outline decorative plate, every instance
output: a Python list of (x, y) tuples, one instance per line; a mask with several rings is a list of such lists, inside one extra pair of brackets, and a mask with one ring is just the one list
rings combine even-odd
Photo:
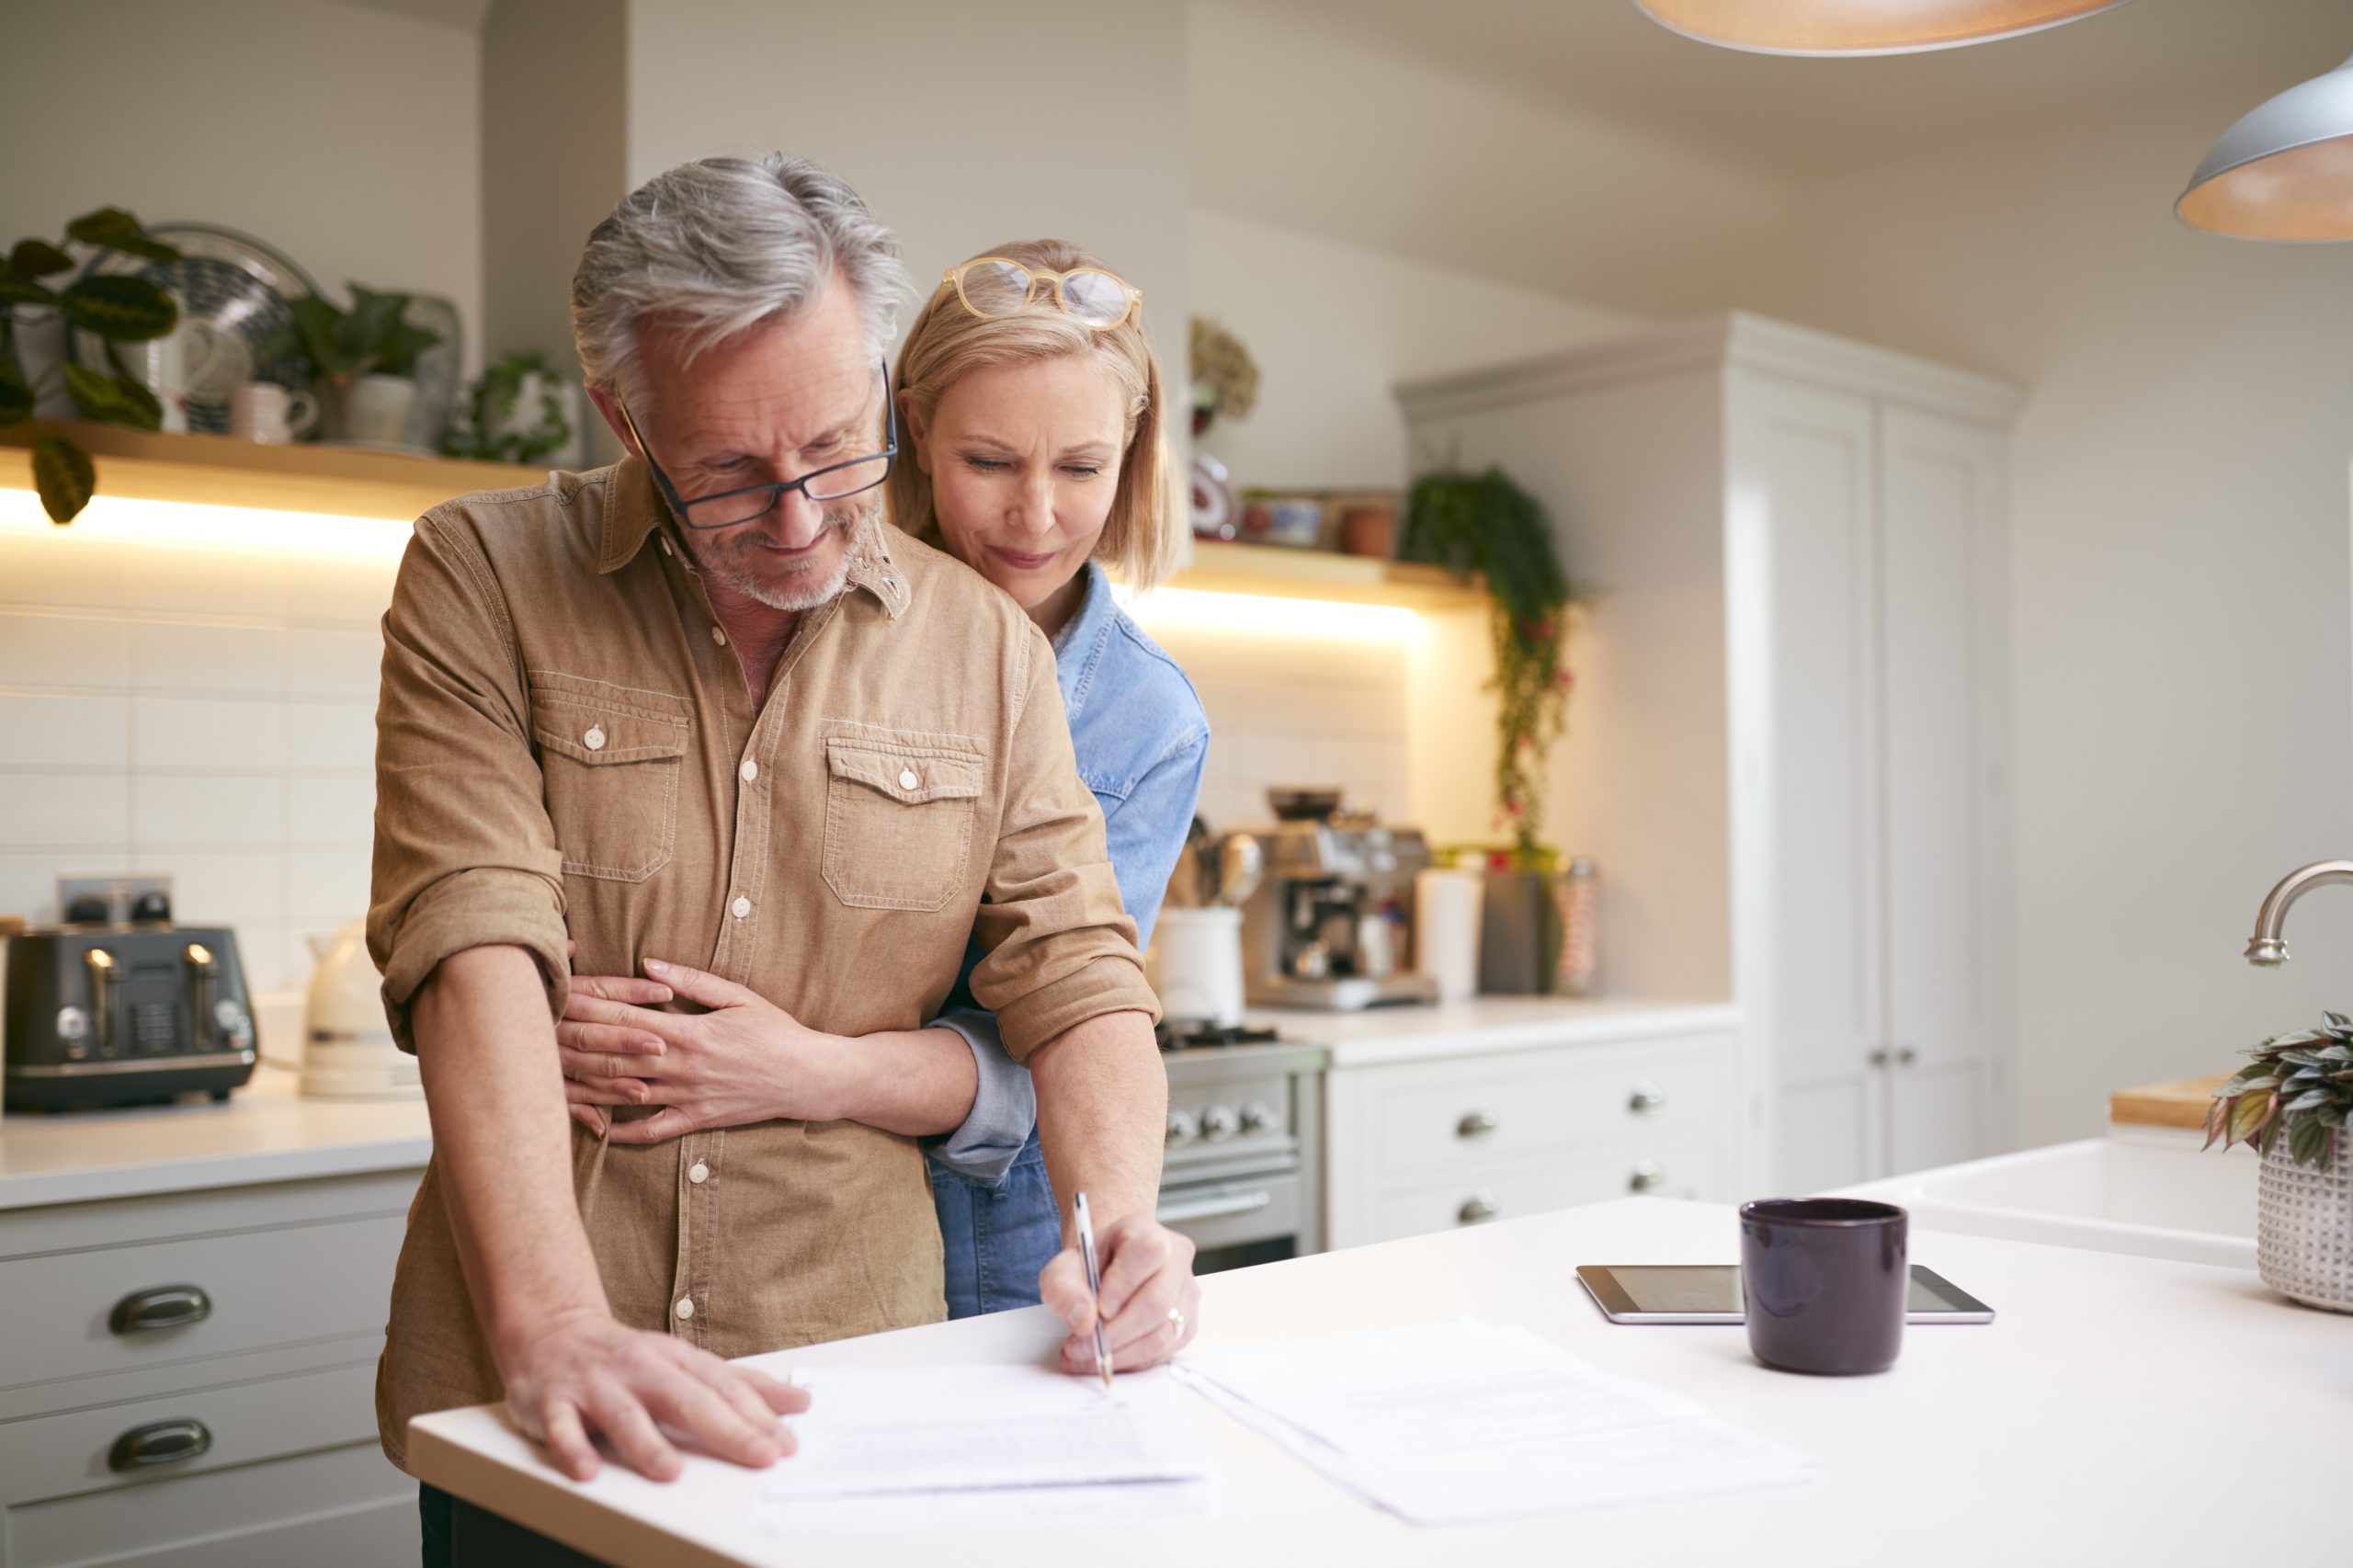
[[(185, 383), (176, 391), (192, 432), (223, 434), (229, 430), (229, 401), (234, 387), (247, 381), (267, 381), (297, 392), (309, 385), (308, 368), (299, 356), (271, 354), (270, 341), (292, 321), (289, 301), (317, 290), (305, 271), (273, 246), (233, 231), (196, 222), (152, 225), (151, 235), (183, 251), (180, 262), (157, 263), (115, 252), (100, 252), (85, 274), (124, 273), (144, 277), (171, 291), (180, 301)], [(77, 361), (93, 369), (108, 369), (106, 341), (74, 328), (72, 347)], [(135, 372), (150, 345), (126, 344), (119, 349)]]
[(1189, 477), (1191, 528), (1197, 537), (1228, 540), (1237, 538), (1236, 519), (1238, 507), (1227, 471), (1218, 460), (1204, 453), (1196, 453), (1191, 460)]

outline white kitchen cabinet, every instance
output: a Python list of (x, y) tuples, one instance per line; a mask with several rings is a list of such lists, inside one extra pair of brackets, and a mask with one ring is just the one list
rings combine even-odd
[(1372, 1049), (1345, 1040), (1335, 1045), (1325, 1076), (1327, 1222), (1332, 1247), (1362, 1244), (1633, 1194), (1713, 1199), (1727, 1197), (1737, 1142), (1736, 1040), (1727, 1014), (1666, 1031), (1576, 1017), (1574, 1004), (1552, 1004), (1560, 1014), (1551, 1028), (1533, 1021), (1508, 1034), (1441, 1025), (1418, 1040), (1400, 1034)]
[(1736, 316), (1399, 389), (1415, 449), (1502, 467), (1548, 504), (1573, 576), (1598, 590), (1571, 654), (1582, 676), (1567, 743), (1555, 756), (1548, 835), (1602, 868), (1604, 988), (1612, 993), (1725, 996), (1739, 1004), (1748, 1144), (1740, 1179), (1756, 1191), (1811, 1191), (1984, 1153), (1999, 1142), (2008, 1001), (2006, 430), (2018, 393), (1985, 378), (1749, 316)]
[[(415, 1168), (0, 1209), (0, 1292), (7, 1320), (0, 1339), (0, 1562), (10, 1568), (137, 1564), (137, 1568), (405, 1568), (416, 1561), (415, 1485), (381, 1457), (374, 1425), (373, 1385), (394, 1259), (420, 1171)], [(144, 1301), (152, 1312), (193, 1313), (193, 1321), (140, 1327), (130, 1304)], [(46, 1140), (54, 1129), (37, 1124), (23, 1141)]]

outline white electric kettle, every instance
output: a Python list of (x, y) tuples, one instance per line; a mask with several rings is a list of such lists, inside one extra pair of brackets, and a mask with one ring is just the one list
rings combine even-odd
[(304, 1096), (344, 1098), (405, 1098), (422, 1096), (416, 1059), (396, 1047), (384, 1015), (378, 971), (366, 950), (363, 923), (355, 920), (338, 928), (332, 938), (307, 937), (314, 960), (308, 994), (307, 1024), (300, 1089)]

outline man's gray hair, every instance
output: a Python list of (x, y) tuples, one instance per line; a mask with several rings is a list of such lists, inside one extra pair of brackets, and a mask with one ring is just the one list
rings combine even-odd
[(719, 156), (677, 165), (637, 188), (593, 230), (572, 284), (572, 313), (576, 346), (587, 381), (639, 406), (639, 325), (651, 316), (680, 329), (686, 361), (755, 324), (797, 313), (815, 300), (837, 271), (859, 301), (870, 358), (883, 358), (895, 331), (898, 309), (913, 293), (896, 239), (847, 184), (813, 162), (776, 153), (756, 161)]

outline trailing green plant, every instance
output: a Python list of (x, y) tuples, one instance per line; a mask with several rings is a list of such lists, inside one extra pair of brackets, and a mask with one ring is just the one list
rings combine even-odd
[[(563, 448), (573, 434), (563, 396), (563, 382), (544, 352), (531, 350), (506, 352), (483, 373), (445, 438), (443, 449), (448, 456), (526, 464)], [(525, 430), (493, 434), (515, 414), (527, 378), (535, 373), (541, 379), (538, 421)]]
[(354, 305), (347, 312), (318, 294), (308, 294), (289, 302), (293, 323), (272, 338), (269, 353), (301, 358), (309, 365), (313, 379), (326, 383), (340, 398), (358, 378), (369, 374), (414, 376), (418, 355), (439, 343), (439, 335), (404, 319), (412, 296), (374, 290), (354, 282), (349, 287)]
[[(53, 379), (61, 378), (81, 418), (154, 432), (162, 426), (162, 406), (153, 391), (130, 372), (115, 346), (163, 337), (178, 324), (178, 306), (170, 292), (145, 277), (88, 274), (61, 288), (45, 281), (73, 269), (76, 260), (62, 244), (32, 237), (17, 242), (0, 267), (0, 430), (28, 424)], [(97, 488), (95, 464), (82, 445), (55, 431), (39, 430), (30, 444), (30, 471), (44, 509), (54, 524), (68, 525), (87, 505)], [(36, 377), (27, 375), (16, 339), (19, 311), (51, 311), (105, 343), (108, 370), (95, 370), (64, 355)], [(153, 238), (131, 213), (108, 206), (75, 219), (66, 226), (66, 242), (168, 264), (181, 259), (178, 249)]]
[(1562, 658), (1576, 595), (1559, 560), (1549, 518), (1541, 504), (1496, 467), (1474, 474), (1451, 464), (1417, 479), (1407, 496), (1400, 558), (1483, 574), (1493, 597), (1492, 634), (1495, 673), (1489, 688), (1499, 696), (1495, 782), (1502, 824), (1512, 834), (1515, 863), (1531, 870), (1548, 863), (1540, 843), (1544, 762), (1550, 746), (1565, 730), (1565, 704), (1574, 681)]
[(2321, 1167), (2331, 1161), (2353, 1108), (2353, 1020), (2340, 1013), (2325, 1012), (2322, 1027), (2274, 1036), (2246, 1053), (2253, 1059), (2230, 1078), (2216, 1094), (2206, 1120), (2207, 1148), (2220, 1139), (2226, 1149), (2233, 1142), (2246, 1142), (2268, 1154), (2284, 1132), (2293, 1162)]

